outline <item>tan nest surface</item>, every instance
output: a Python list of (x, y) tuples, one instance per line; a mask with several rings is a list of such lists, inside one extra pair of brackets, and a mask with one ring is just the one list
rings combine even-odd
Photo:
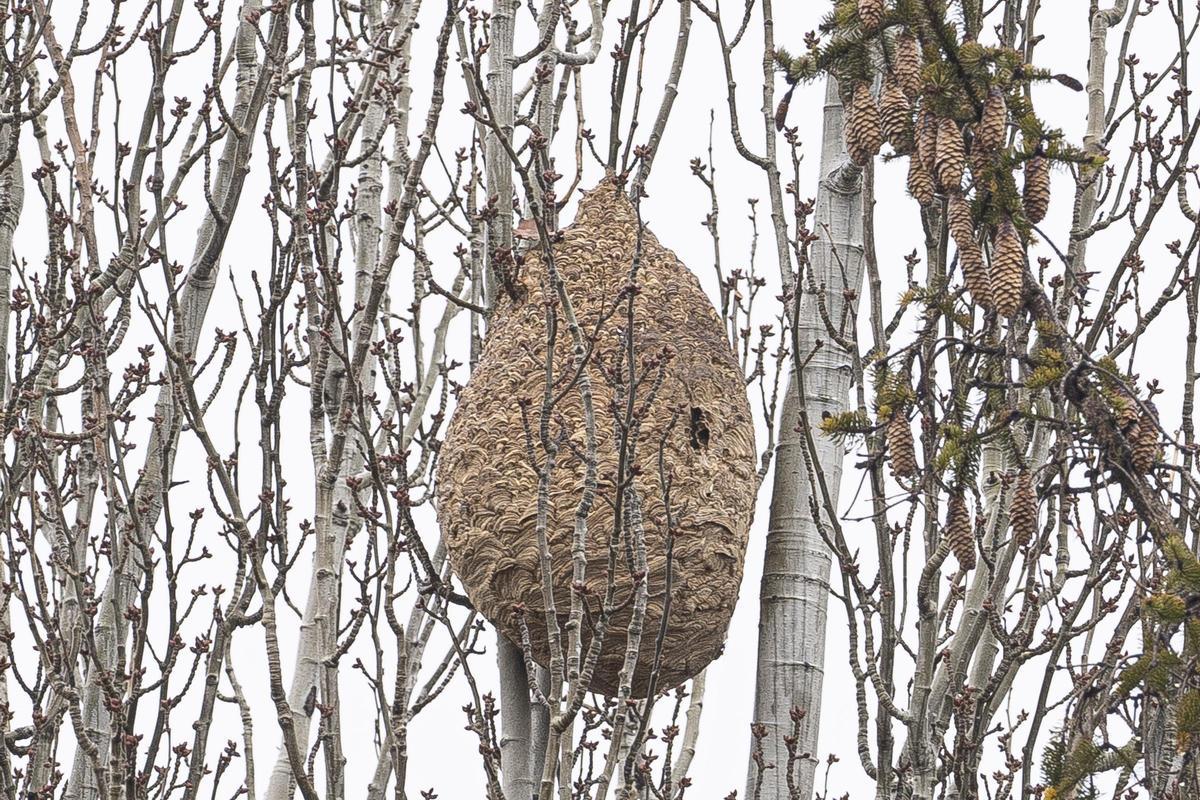
[[(649, 595), (632, 692), (635, 697), (645, 696), (666, 600), (666, 513), (658, 465), (660, 446), (667, 474), (672, 475), (671, 506), (676, 522), (670, 609), (657, 688), (663, 692), (695, 675), (720, 654), (737, 597), (756, 489), (754, 431), (741, 373), (727, 343), (720, 320), (694, 275), (646, 229), (635, 306), (634, 340), (638, 362), (668, 350), (665, 379), (643, 420), (635, 460), (641, 471), (635, 482), (644, 519)], [(439, 517), (454, 570), (475, 607), (512, 641), (521, 642), (514, 605), (524, 604), (535, 660), (547, 666), (549, 656), (536, 533), (538, 479), (528, 457), (519, 401), (525, 399), (535, 439), (544, 389), (547, 328), (544, 300), (545, 265), (540, 245), (530, 249), (522, 276), (524, 293), (521, 301), (500, 300), (482, 357), (460, 398), (443, 446), (439, 474)], [(600, 314), (610, 310), (627, 280), (637, 244), (637, 219), (631, 203), (608, 179), (582, 198), (576, 220), (553, 247), (554, 259), (585, 333), (593, 331)], [(550, 435), (567, 434), (550, 482), (548, 536), (558, 619), (565, 627), (571, 600), (571, 553), (574, 519), (584, 484), (586, 441), (582, 399), (577, 387), (566, 390), (573, 360), (570, 334), (560, 313), (555, 358), (555, 393), (564, 395), (554, 410)], [(596, 620), (606, 588), (618, 446), (613, 405), (614, 387), (604, 368), (619, 365), (624, 309), (601, 326), (588, 367), (596, 415), (600, 485), (588, 518), (586, 583), (589, 617)], [(619, 546), (614, 612), (590, 686), (595, 691), (616, 695), (636, 591), (622, 540)], [(584, 620), (584, 643), (591, 640), (592, 623)], [(652, 381), (645, 381), (637, 396), (644, 401)], [(539, 468), (546, 454), (535, 444)]]

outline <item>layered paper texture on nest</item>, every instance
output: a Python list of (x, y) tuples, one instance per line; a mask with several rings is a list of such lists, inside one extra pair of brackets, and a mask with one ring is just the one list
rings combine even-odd
[[(644, 359), (669, 351), (664, 381), (641, 422), (634, 462), (641, 470), (635, 482), (643, 519), (649, 593), (632, 695), (646, 695), (667, 596), (667, 518), (659, 466), (671, 477), (670, 498), (676, 530), (672, 562), (671, 601), (656, 689), (663, 692), (695, 675), (720, 654), (737, 597), (757, 484), (753, 424), (742, 374), (726, 340), (721, 321), (694, 275), (644, 228), (634, 316), (634, 344), (639, 373)], [(537, 434), (546, 381), (547, 323), (545, 258), (539, 243), (529, 250), (520, 277), (520, 299), (500, 298), (481, 358), (460, 397), (443, 446), (438, 474), (439, 517), (453, 568), (474, 606), (508, 638), (519, 644), (521, 636), (514, 606), (523, 605), (535, 660), (547, 666), (549, 654), (536, 529), (538, 477), (529, 457), (519, 400), (526, 399), (538, 467), (546, 462)], [(555, 263), (585, 333), (591, 337), (601, 315), (610, 313), (628, 279), (638, 245), (638, 222), (633, 205), (608, 179), (581, 199), (576, 220), (552, 247)], [(550, 437), (566, 432), (549, 486), (548, 536), (556, 607), (565, 645), (572, 577), (571, 554), (577, 510), (584, 488), (586, 439), (581, 393), (570, 384), (575, 362), (571, 335), (561, 313), (557, 315), (553, 395), (560, 396), (550, 424)], [(621, 346), (627, 317), (623, 307), (600, 326), (588, 366), (596, 423), (599, 487), (587, 521), (585, 646), (590, 642), (608, 582), (618, 448), (612, 369), (628, 369)], [(594, 691), (616, 695), (636, 593), (624, 536), (617, 546), (615, 607), (590, 686)], [(639, 406), (647, 397), (653, 380), (647, 379), (636, 394)]]

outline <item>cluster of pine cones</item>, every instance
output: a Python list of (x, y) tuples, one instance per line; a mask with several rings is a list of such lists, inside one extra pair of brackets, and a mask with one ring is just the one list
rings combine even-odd
[[(1011, 480), (1008, 518), (1013, 539), (1021, 546), (1026, 546), (1034, 539), (1038, 522), (1039, 504), (1030, 473), (1022, 468)], [(907, 414), (902, 408), (893, 410), (884, 427), (884, 431), (891, 470), (897, 479), (913, 479), (919, 472), (913, 436)], [(976, 565), (975, 539), (969, 510), (963, 493), (955, 492), (950, 496), (944, 533), (951, 549), (963, 570), (973, 569)], [(1157, 448), (1157, 436), (1152, 445)], [(1156, 448), (1153, 455), (1157, 457)]]
[[(921, 72), (922, 62), (919, 47), (914, 37), (907, 33), (900, 33), (896, 39), (892, 69), (886, 76), (877, 102), (866, 82), (860, 82), (850, 88), (845, 108), (844, 135), (847, 152), (856, 164), (865, 165), (877, 154), (885, 141), (891, 144), (898, 154), (912, 153), (915, 145), (913, 117), (913, 103), (919, 96), (922, 86)], [(877, 0), (860, 0), (860, 19), (863, 13), (863, 6), (872, 4)]]
[[(1038, 525), (1039, 505), (1031, 475), (1027, 469), (1022, 469), (1014, 476), (1003, 480), (1009, 487), (1008, 519), (1012, 537), (1019, 546), (1026, 546), (1034, 539)], [(892, 474), (898, 479), (914, 479), (919, 473), (914, 441), (907, 413), (903, 407), (892, 410), (883, 427)], [(975, 537), (969, 509), (963, 492), (955, 491), (949, 498), (945, 528), (945, 535), (951, 550), (963, 570), (973, 569), (976, 565)], [(1157, 435), (1152, 439), (1152, 457), (1157, 457)], [(1151, 428), (1147, 424), (1140, 429)]]
[[(989, 90), (977, 119), (965, 122), (936, 113), (923, 102), (925, 61), (919, 43), (911, 33), (902, 30), (891, 42), (889, 65), (876, 98), (866, 80), (845, 87), (844, 140), (849, 158), (860, 167), (871, 162), (886, 141), (897, 155), (908, 156), (907, 191), (924, 207), (944, 198), (947, 229), (955, 244), (967, 291), (976, 304), (1009, 319), (1020, 311), (1024, 302), (1026, 247), (1016, 223), (1006, 215), (996, 223), (980, 224), (975, 202), (992, 187), (1007, 143), (1010, 116), (1004, 92), (997, 86)], [(1008, 520), (1013, 540), (1022, 547), (1030, 544), (1036, 536), (1040, 508), (1030, 471), (1023, 469), (1004, 480), (1008, 486)], [(1025, 143), (1021, 203), (1024, 221), (1036, 226), (1047, 214), (1050, 196), (1049, 161), (1039, 146)], [(975, 531), (965, 491), (953, 490), (947, 502), (944, 537), (962, 570), (973, 570), (977, 563)], [(896, 479), (914, 479), (920, 472), (907, 408), (891, 408), (883, 428), (891, 470)], [(1157, 458), (1158, 439), (1156, 426), (1130, 423), (1130, 440), (1136, 462)], [(886, 16), (885, 0), (857, 0), (858, 23), (865, 34), (880, 31)], [(1142, 429), (1154, 429), (1154, 436), (1139, 437)]]
[[(1022, 468), (1011, 480), (1010, 497), (1008, 515), (1012, 537), (1019, 546), (1026, 546), (1033, 540), (1037, 529), (1039, 509), (1035, 489), (1028, 471)], [(951, 551), (964, 571), (974, 569), (977, 563), (974, 528), (964, 493), (956, 490), (949, 496), (944, 535)]]
[[(919, 106), (924, 85), (922, 52), (916, 39), (906, 31), (895, 36), (889, 70), (884, 76), (878, 98), (874, 97), (868, 84), (862, 81), (849, 88), (845, 105), (844, 138), (848, 155), (856, 164), (865, 165), (878, 154), (885, 140), (898, 155), (910, 155), (907, 182), (908, 191), (923, 207), (933, 204), (939, 194), (948, 200), (947, 224), (957, 249), (966, 287), (975, 304), (1011, 319), (1023, 305), (1025, 270), (1025, 246), (1013, 220), (1006, 218), (990, 227), (990, 260), (986, 260), (968, 189), (986, 187), (1006, 142), (1009, 114), (1003, 91), (995, 86), (989, 92), (977, 121), (964, 126), (955, 120)], [(1024, 164), (1022, 202), (1025, 220), (1034, 225), (1046, 215), (1050, 196), (1049, 161), (1036, 145)], [(858, 0), (858, 18), (864, 31), (876, 30), (883, 22), (884, 8), (882, 0)], [(963, 187), (968, 167), (972, 176), (969, 186)]]

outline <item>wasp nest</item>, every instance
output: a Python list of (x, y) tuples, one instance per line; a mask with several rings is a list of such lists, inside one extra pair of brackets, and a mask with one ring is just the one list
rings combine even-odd
[[(663, 691), (693, 677), (720, 653), (737, 597), (757, 483), (753, 424), (741, 372), (726, 342), (721, 322), (694, 275), (647, 230), (643, 230), (632, 336), (639, 370), (645, 369), (645, 359), (666, 355), (662, 384), (639, 419), (634, 486), (643, 523), (648, 594), (632, 694), (645, 696), (667, 599), (667, 512), (660, 475), (669, 476), (674, 536), (669, 608), (657, 687)], [(439, 471), (439, 517), (451, 563), (473, 605), (514, 643), (522, 640), (517, 608), (528, 627), (534, 660), (548, 666), (549, 651), (537, 532), (538, 472), (546, 455), (535, 443), (536, 466), (528, 456), (524, 410), (536, 443), (547, 374), (547, 268), (540, 245), (528, 253), (518, 299), (500, 298), (481, 358), (460, 397), (443, 446)], [(608, 582), (618, 456), (615, 377), (624, 363), (625, 291), (638, 249), (638, 222), (633, 205), (608, 179), (582, 198), (576, 220), (551, 247), (554, 263), (585, 335), (595, 343), (586, 367), (595, 411), (597, 495), (587, 515), (585, 580), (573, 591), (588, 604), (581, 633), (585, 647), (591, 642)], [(549, 424), (549, 437), (562, 439), (549, 481), (546, 526), (554, 600), (564, 643), (572, 594), (572, 550), (575, 520), (585, 485), (587, 438), (581, 391), (570, 383), (576, 364), (573, 344), (559, 308), (552, 393), (557, 399)], [(593, 691), (616, 694), (637, 590), (624, 526), (615, 547), (614, 606), (591, 681)], [(647, 400), (651, 379), (638, 390), (638, 403)]]

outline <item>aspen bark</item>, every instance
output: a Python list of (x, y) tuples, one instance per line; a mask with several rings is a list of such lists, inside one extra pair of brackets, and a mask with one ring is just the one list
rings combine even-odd
[(528, 684), (528, 675), (522, 649), (497, 633), (498, 646), (497, 657), (499, 672), (502, 732), (500, 741), (502, 774), (505, 797), (514, 800), (528, 800), (536, 795), (536, 783), (533, 777), (532, 750), (532, 712)]
[[(754, 719), (767, 727), (763, 756), (776, 766), (763, 776), (761, 797), (766, 800), (789, 798), (785, 736), (791, 733), (790, 709), (797, 706), (805, 712), (798, 749), (802, 757), (797, 783), (801, 800), (812, 794), (820, 716), (831, 555), (821, 536), (811, 502), (817, 491), (806, 467), (804, 435), (797, 430), (800, 409), (797, 379), (804, 381), (808, 419), (819, 420), (825, 412), (837, 414), (849, 408), (850, 356), (831, 342), (818, 308), (823, 304), (830, 320), (841, 321), (846, 290), (861, 291), (863, 268), (862, 199), (861, 170), (851, 163), (843, 142), (843, 110), (836, 82), (830, 79), (826, 89), (820, 172), (814, 229), (819, 238), (811, 250), (811, 274), (820, 298), (811, 292), (803, 275), (796, 285), (796, 302), (800, 303), (797, 336), (801, 352), (792, 354), (800, 363), (812, 357), (798, 376), (794, 370), (783, 404), (760, 596), (760, 616)], [(820, 470), (836, 505), (844, 458), (840, 443), (815, 432), (818, 459), (812, 468)], [(750, 762), (746, 796), (753, 797), (759, 770)]]
[[(7, 401), (8, 379), (8, 342), (10, 319), (10, 300), (11, 268), (14, 235), (23, 208), (24, 198), (24, 185), (22, 171), (22, 164), (17, 146), (20, 128), (16, 125), (0, 130), (0, 163), (11, 156), (11, 162), (0, 173), (0, 402)], [(4, 678), (0, 683), (0, 693), (8, 683)]]
[[(337, 667), (323, 667), (325, 655), (335, 649), (341, 590), (341, 573), (347, 541), (361, 523), (348, 512), (355, 500), (344, 478), (362, 471), (367, 457), (361, 443), (353, 441), (340, 467), (332, 493), (331, 514), (316, 525), (316, 547), (287, 700), (292, 710), (292, 726), (299, 740), (308, 743), (313, 718), (304, 712), (305, 699), (317, 687), (324, 702), (329, 703), (337, 692)], [(361, 140), (365, 157), (359, 170), (356, 206), (355, 306), (364, 307), (375, 274), (382, 235), (383, 156), (380, 141), (387, 128), (387, 116), (383, 98), (373, 94), (363, 118)], [(406, 74), (388, 76), (399, 84), (397, 88), (396, 128), (388, 200), (398, 200), (405, 175), (410, 89)], [(291, 763), (285, 747), (280, 743), (264, 797), (268, 800), (285, 800), (293, 795), (295, 787)], [(404, 3), (386, 21), (394, 30), (407, 31), (411, 4)], [(380, 32), (386, 24), (377, 0), (364, 6), (373, 31)], [(347, 379), (328, 372), (324, 380), (329, 397), (341, 398), (340, 381)], [(360, 378), (363, 392), (370, 392), (375, 360), (369, 354)], [(325, 437), (325, 419), (315, 420), (314, 436)], [(405, 36), (400, 55), (407, 56), (412, 38)], [(331, 416), (340, 414), (337, 406), (325, 409)], [(325, 452), (319, 445), (313, 453)]]
[[(1086, 132), (1083, 141), (1084, 151), (1094, 155), (1102, 152), (1104, 131), (1108, 120), (1105, 92), (1108, 31), (1124, 18), (1128, 8), (1128, 0), (1115, 0), (1111, 9), (1100, 10), (1093, 1), (1089, 18), (1089, 54), (1086, 90), (1088, 99)], [(1096, 214), (1098, 198), (1097, 170), (1089, 168), (1082, 171), (1083, 180), (1076, 196), (1073, 228), (1079, 231), (1090, 226)], [(1071, 237), (1067, 256), (1071, 266), (1066, 275), (1067, 286), (1073, 286), (1077, 272), (1083, 269), (1089, 237)]]
[[(17, 124), (0, 130), (0, 161), (9, 157), (11, 148), (11, 163), (0, 172), (0, 408), (7, 407), (8, 393), (8, 342), (10, 318), (10, 287), (13, 252), (13, 237), (23, 208), (24, 190), (21, 159), (17, 147), (20, 128)], [(6, 797), (16, 797), (16, 787), (11, 766), (10, 756), (6, 747), (0, 747), (0, 791)], [(6, 670), (0, 677), (0, 733), (0, 737), (6, 736), (10, 730), (9, 708), (8, 675)], [(0, 639), (7, 640), (11, 630), (10, 593), (4, 589), (0, 594)], [(4, 560), (0, 558), (0, 586), (9, 587), (9, 574)], [(0, 410), (0, 438), (7, 436), (7, 421)]]
[[(228, 221), (239, 201), (258, 117), (267, 99), (267, 81), (275, 68), (267, 59), (261, 67), (258, 62), (256, 27), (246, 19), (257, 16), (261, 8), (260, 0), (247, 0), (242, 7), (236, 46), (238, 69), (233, 116), (240, 121), (239, 133), (230, 133), (217, 164), (212, 195), (219, 201), (223, 218)], [(164, 489), (170, 482), (180, 424), (174, 388), (168, 385), (160, 391), (156, 406), (157, 423), (152, 430), (142, 477), (135, 491), (140, 509), (137, 521), (126, 516), (118, 523), (124, 532), (146, 540), (149, 527), (155, 524), (162, 507)], [(216, 281), (219, 260), (228, 234), (228, 224), (209, 211), (200, 227), (190, 269), (180, 297), (174, 331), (175, 350), (194, 354)], [(108, 670), (116, 664), (118, 651), (129, 630), (123, 613), (137, 588), (141, 567), (131, 540), (121, 544), (123, 556), (107, 580), (99, 603), (94, 635), (97, 662)], [(109, 714), (104, 705), (99, 674), (92, 668), (83, 691), (82, 711), (85, 728), (89, 735), (102, 735), (109, 727)], [(94, 774), (82, 749), (77, 747), (66, 797), (70, 800), (90, 800), (99, 796)], [(287, 24), (274, 20), (269, 42), (278, 49), (286, 40)]]
[[(514, 122), (513, 88), (515, 13), (518, 5), (510, 0), (494, 0), (490, 23), (490, 46), (487, 56), (487, 95), (500, 134), (489, 131), (486, 142), (486, 188), (489, 201), (496, 203), (497, 214), (487, 228), (485, 299), (489, 305), (494, 302), (498, 289), (495, 260), (498, 254), (513, 251), (513, 184), (512, 169), (501, 136), (511, 141)], [(497, 660), (500, 688), (502, 786), (506, 797), (517, 799), (535, 796), (536, 787), (532, 740), (533, 710), (530, 702), (527, 670), (521, 648), (498, 635)]]

